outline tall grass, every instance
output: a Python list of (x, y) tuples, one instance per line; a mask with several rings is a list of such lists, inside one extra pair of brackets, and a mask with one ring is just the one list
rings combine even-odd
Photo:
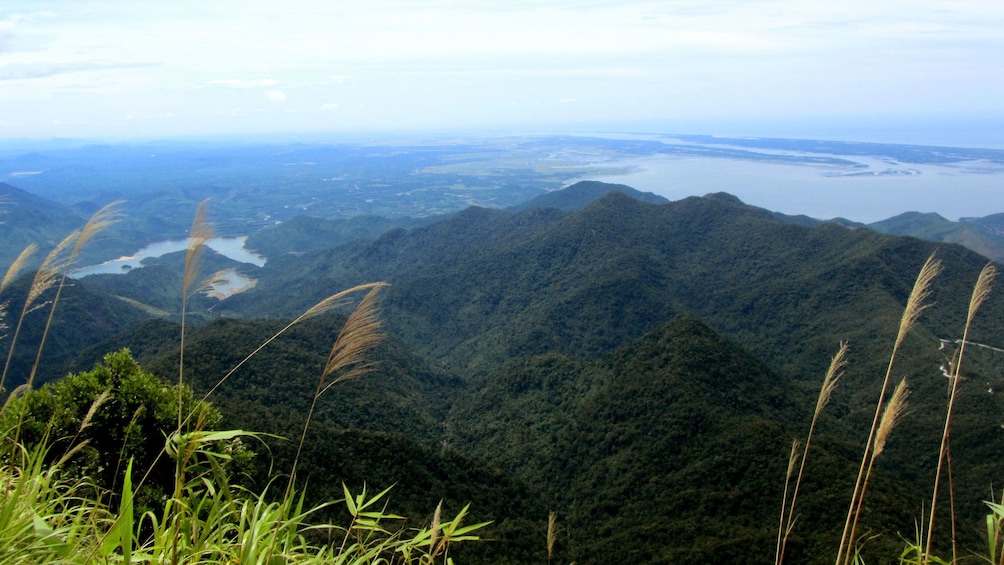
[[(312, 522), (322, 511), (330, 512), (336, 502), (306, 508), (304, 493), (296, 490), (295, 477), (306, 433), (318, 399), (335, 384), (362, 376), (375, 368), (365, 355), (383, 340), (377, 306), (378, 293), (387, 283), (368, 283), (331, 295), (302, 314), (254, 350), (219, 380), (203, 399), (207, 399), (248, 360), (294, 325), (342, 306), (356, 293), (365, 293), (345, 323), (322, 368), (285, 489), (279, 498), (271, 492), (275, 479), (258, 492), (232, 484), (226, 466), (231, 457), (227, 444), (240, 437), (257, 435), (241, 430), (207, 430), (204, 410), (184, 413), (184, 336), (189, 295), (197, 288), (199, 258), (212, 232), (203, 201), (195, 215), (184, 268), (176, 427), (168, 436), (160, 455), (175, 459), (175, 491), (158, 507), (139, 513), (134, 501), (151, 469), (137, 470), (129, 460), (117, 496), (111, 498), (89, 478), (64, 474), (64, 467), (85, 445), (77, 440), (108, 397), (98, 394), (62, 456), (53, 461), (47, 438), (31, 446), (18, 443), (19, 428), (3, 431), (9, 449), (0, 462), (0, 489), (6, 494), (0, 501), (0, 561), (35, 563), (301, 563), (453, 563), (448, 551), (452, 543), (478, 539), (475, 532), (487, 523), (465, 524), (467, 506), (450, 519), (441, 517), (441, 503), (429, 527), (406, 529), (403, 518), (384, 510), (389, 489), (374, 494), (345, 490), (341, 502), (348, 514), (348, 526)], [(11, 343), (0, 386), (6, 378), (17, 335), (25, 316), (41, 307), (50, 306), (49, 316), (26, 387), (30, 389), (68, 270), (84, 244), (116, 219), (118, 213), (112, 205), (103, 209), (81, 230), (73, 233), (51, 251), (34, 277)], [(0, 284), (0, 291), (12, 282), (35, 249), (29, 246), (11, 267)], [(337, 544), (310, 541), (323, 538), (337, 539)], [(53, 299), (42, 299), (58, 283)], [(117, 507), (108, 507), (107, 500), (117, 500)]]
[[(957, 358), (952, 367), (950, 378), (950, 392), (941, 441), (930, 510), (930, 515), (924, 553), (928, 557), (931, 553), (934, 526), (938, 500), (939, 489), (944, 465), (948, 459), (951, 423), (954, 411), (963, 360), (971, 326), (976, 313), (989, 295), (997, 272), (994, 266), (988, 263), (982, 270), (974, 287), (969, 304), (962, 338)], [(955, 547), (955, 537), (953, 534), (953, 556), (958, 554)], [(954, 532), (954, 503), (952, 526)]]
[[(806, 436), (804, 448), (800, 446), (798, 440), (793, 440), (786, 476), (784, 493), (782, 499), (782, 506), (775, 560), (775, 565), (780, 565), (783, 561), (787, 542), (794, 527), (797, 517), (795, 513), (795, 508), (806, 465), (808, 453), (819, 418), (829, 401), (838, 382), (843, 375), (843, 371), (847, 364), (846, 358), (849, 347), (847, 342), (841, 342), (838, 351), (831, 360), (818, 396), (815, 408), (808, 432)], [(798, 461), (798, 473), (792, 489), (790, 504), (788, 502), (788, 488), (795, 466)]]
[[(930, 306), (930, 283), (942, 270), (940, 262), (932, 254), (920, 270), (904, 309), (882, 383), (851, 498), (839, 546), (835, 556), (836, 565), (847, 565), (860, 562), (857, 550), (859, 525), (864, 501), (877, 459), (881, 456), (893, 431), (906, 412), (909, 393), (906, 380), (902, 378), (889, 395), (890, 382), (897, 355), (906, 336), (915, 327), (921, 313)], [(950, 427), (955, 407), (963, 360), (971, 326), (976, 313), (989, 295), (997, 270), (989, 263), (979, 275), (971, 297), (959, 347), (949, 372), (949, 394), (930, 508), (925, 528), (919, 526), (916, 542), (908, 543), (898, 560), (902, 564), (926, 565), (959, 562), (955, 538), (954, 499), (952, 503), (952, 560), (947, 561), (934, 555), (932, 545), (941, 479), (946, 472), (951, 483)], [(794, 511), (811, 440), (821, 411), (829, 398), (845, 364), (846, 343), (842, 343), (840, 351), (834, 357), (823, 383), (803, 448), (797, 440), (792, 444), (783, 492), (781, 517), (778, 528), (775, 564), (783, 563), (786, 542), (798, 518)], [(1004, 527), (1004, 505), (989, 501), (990, 513), (987, 517), (988, 553), (982, 560), (999, 565), (1004, 565)], [(794, 483), (790, 485), (797, 460), (799, 471)]]
[(873, 419), (865, 445), (836, 558), (836, 565), (847, 565), (851, 562), (854, 551), (854, 535), (860, 515), (863, 502), (866, 475), (870, 473), (877, 455), (874, 448), (884, 409), (886, 396), (897, 355), (906, 337), (916, 324), (921, 313), (931, 305), (927, 301), (930, 295), (930, 283), (942, 271), (941, 262), (932, 254), (922, 267), (915, 281), (900, 320), (898, 332), (889, 359), (876, 406)]

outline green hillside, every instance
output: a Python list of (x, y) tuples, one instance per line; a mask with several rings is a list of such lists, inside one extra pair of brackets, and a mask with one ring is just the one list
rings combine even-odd
[[(971, 287), (986, 259), (958, 245), (943, 245), (832, 224), (802, 225), (720, 193), (663, 204), (644, 203), (614, 189), (582, 209), (534, 208), (514, 211), (472, 208), (422, 227), (391, 229), (378, 237), (269, 259), (255, 288), (216, 304), (187, 335), (185, 382), (204, 392), (255, 346), (323, 297), (362, 282), (388, 280), (381, 307), (389, 340), (376, 351), (377, 370), (357, 381), (341, 383), (323, 395), (304, 467), (312, 497), (338, 496), (341, 483), (396, 486), (396, 498), (417, 521), (443, 497), (452, 508), (472, 501), (476, 519), (494, 520), (487, 544), (464, 549), (470, 562), (543, 563), (548, 510), (559, 515), (558, 560), (578, 563), (643, 562), (770, 563), (789, 442), (806, 431), (821, 378), (840, 340), (850, 341), (850, 365), (822, 420), (807, 472), (800, 520), (789, 545), (789, 563), (832, 562), (856, 470), (902, 310), (921, 264), (935, 251), (946, 267), (932, 285), (932, 305), (904, 343), (893, 374), (911, 382), (910, 408), (878, 463), (863, 518), (868, 562), (882, 562), (902, 550), (932, 486), (946, 390), (943, 371), (961, 334)], [(968, 338), (987, 347), (968, 347), (952, 440), (953, 476), (959, 518), (958, 539), (966, 551), (979, 548), (986, 489), (999, 482), (998, 454), (1003, 448), (1000, 355), (1004, 297), (998, 292), (982, 307)], [(341, 317), (313, 319), (282, 336), (213, 394), (229, 425), (296, 437)], [(177, 372), (179, 329), (167, 320), (149, 320), (117, 334), (135, 319), (107, 326), (78, 322), (87, 334), (59, 347), (76, 355), (80, 371), (108, 352), (128, 346), (144, 368), (165, 378)], [(94, 305), (64, 316), (70, 325), (100, 304), (125, 304), (107, 291), (166, 309), (176, 296), (150, 279), (136, 273), (74, 286)], [(294, 446), (269, 438), (269, 456), (258, 458), (257, 481), (289, 464)], [(938, 534), (939, 553), (947, 547), (947, 527)], [(176, 256), (163, 260), (176, 273)]]
[(963, 221), (953, 222), (935, 213), (908, 212), (867, 226), (872, 229), (886, 234), (910, 236), (929, 241), (959, 244), (995, 261), (1004, 260), (1004, 239), (1000, 230), (1000, 219), (993, 216), (982, 218), (967, 218)]
[(556, 208), (560, 210), (567, 211), (582, 209), (611, 191), (619, 192), (640, 201), (656, 204), (661, 204), (669, 202), (665, 198), (649, 192), (643, 192), (622, 184), (613, 184), (596, 181), (581, 181), (566, 187), (538, 196), (516, 206), (510, 207), (509, 210), (517, 211), (535, 208)]

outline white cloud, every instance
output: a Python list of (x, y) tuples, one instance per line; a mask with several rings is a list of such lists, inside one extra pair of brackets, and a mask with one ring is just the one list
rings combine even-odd
[(253, 80), (235, 79), (219, 79), (217, 80), (211, 80), (206, 83), (212, 86), (216, 86), (228, 88), (241, 89), (264, 88), (276, 86), (279, 84), (279, 81), (272, 79), (257, 79)]
[(14, 63), (0, 67), (0, 81), (40, 78), (63, 74), (94, 71), (145, 68), (159, 66), (155, 63), (145, 63), (141, 62), (129, 63), (85, 62), (72, 62), (68, 63), (36, 63), (24, 64)]
[[(122, 2), (118, 0), (52, 1), (54, 13), (38, 13), (39, 0), (4, 0), (0, 8), (0, 115), (11, 123), (0, 136), (66, 134), (43, 126), (50, 119), (79, 120), (101, 133), (124, 114), (139, 117), (173, 112), (177, 123), (196, 130), (230, 122), (213, 121), (214, 112), (275, 104), (314, 109), (301, 114), (305, 125), (312, 114), (336, 110), (355, 128), (418, 123), (432, 114), (442, 126), (518, 118), (527, 124), (559, 119), (535, 109), (562, 103), (561, 120), (668, 119), (678, 117), (760, 117), (906, 112), (1004, 115), (999, 95), (1004, 86), (1004, 3), (999, 0), (845, 0), (821, 4), (799, 0), (588, 0), (337, 0), (295, 0), (277, 5), (273, 0), (178, 0), (168, 3)], [(266, 110), (260, 123), (243, 122), (240, 127), (264, 129), (301, 126)], [(501, 117), (493, 109), (511, 104), (514, 110)], [(362, 102), (369, 103), (370, 112), (349, 112)]]

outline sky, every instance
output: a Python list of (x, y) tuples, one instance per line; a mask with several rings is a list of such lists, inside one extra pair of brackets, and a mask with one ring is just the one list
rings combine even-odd
[(634, 131), (763, 135), (920, 142), (1004, 147), (1004, 3), (999, 0), (682, 1), (600, 0), (554, 1), (410, 0), (186, 0), (139, 2), (128, 0), (5, 0), (0, 7), (0, 139), (93, 138), (141, 139), (170, 137), (400, 131)]

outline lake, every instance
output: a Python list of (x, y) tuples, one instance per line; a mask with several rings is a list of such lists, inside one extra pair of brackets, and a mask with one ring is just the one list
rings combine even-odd
[[(155, 258), (167, 254), (185, 250), (188, 246), (188, 239), (179, 239), (156, 242), (143, 247), (134, 254), (95, 265), (73, 270), (69, 275), (74, 278), (81, 278), (89, 275), (100, 274), (121, 274), (143, 266), (142, 261), (149, 258)], [(235, 261), (253, 264), (260, 267), (266, 263), (266, 258), (249, 251), (244, 246), (248, 237), (220, 237), (208, 239), (205, 246)]]

